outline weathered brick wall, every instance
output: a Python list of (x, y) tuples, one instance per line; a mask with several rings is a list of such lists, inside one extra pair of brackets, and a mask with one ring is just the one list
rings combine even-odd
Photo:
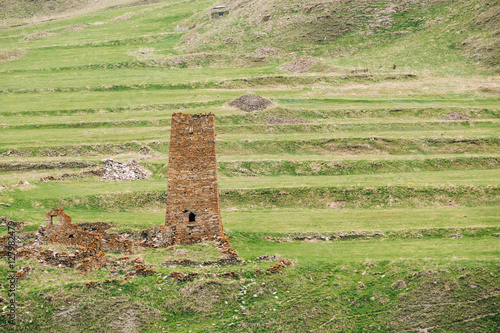
[(188, 244), (206, 240), (213, 240), (221, 236), (223, 231), (220, 213), (218, 188), (215, 140), (215, 123), (213, 114), (189, 114), (176, 113), (172, 114), (168, 175), (167, 207), (165, 228), (172, 230), (174, 244)]

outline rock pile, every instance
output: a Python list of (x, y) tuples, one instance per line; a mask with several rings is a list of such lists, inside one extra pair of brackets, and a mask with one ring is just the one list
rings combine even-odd
[(139, 180), (148, 178), (151, 176), (151, 172), (138, 164), (135, 160), (125, 163), (119, 162), (115, 162), (111, 159), (107, 159), (103, 167), (98, 170), (94, 173), (100, 176), (107, 181), (120, 181)]
[(292, 60), (289, 64), (279, 69), (286, 71), (297, 73), (303, 73), (309, 71), (311, 67), (315, 64), (316, 64), (316, 60), (308, 57), (302, 57)]
[(262, 110), (267, 108), (273, 103), (267, 99), (257, 95), (251, 94), (247, 94), (249, 95), (244, 95), (228, 103), (231, 106), (247, 112)]

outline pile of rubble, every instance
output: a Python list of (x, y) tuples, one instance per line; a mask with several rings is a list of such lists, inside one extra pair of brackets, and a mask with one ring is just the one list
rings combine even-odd
[(270, 100), (254, 94), (247, 94), (249, 95), (244, 95), (228, 103), (230, 106), (235, 107), (241, 110), (248, 112), (263, 110), (269, 107), (272, 103)]
[(106, 159), (104, 165), (100, 169), (81, 172), (79, 175), (66, 173), (57, 178), (51, 175), (40, 178), (40, 182), (55, 181), (61, 181), (70, 178), (90, 176), (97, 176), (106, 181), (121, 181), (140, 180), (148, 178), (151, 176), (151, 172), (138, 164), (135, 160), (128, 162), (116, 162), (111, 159)]
[(313, 65), (316, 64), (316, 60), (308, 57), (301, 57), (293, 60), (285, 66), (279, 69), (286, 71), (297, 73), (304, 73), (310, 70)]
[(156, 274), (157, 273), (153, 269), (147, 268), (145, 263), (143, 259), (138, 257), (132, 261), (133, 263), (133, 271), (128, 272), (126, 276), (126, 278), (136, 277), (140, 275), (145, 276)]
[[(35, 239), (22, 244), (27, 240), (25, 236), (32, 238), (32, 233), (15, 234), (14, 246), (16, 258), (35, 258), (39, 263), (62, 268), (77, 268), (84, 273), (100, 268), (105, 263), (111, 260), (105, 256), (104, 251), (127, 253), (132, 253), (133, 241), (122, 235), (115, 233), (109, 233), (105, 231), (112, 226), (103, 222), (73, 224), (70, 216), (65, 213), (63, 209), (53, 209), (45, 215), (47, 224), (39, 227), (34, 235)], [(5, 257), (11, 255), (8, 246), (12, 241), (9, 234), (0, 238), (0, 257)], [(38, 246), (44, 244), (57, 244), (76, 248), (75, 253), (58, 252)], [(0, 222), (16, 226), (19, 230), (26, 223), (9, 221), (5, 217), (0, 217)], [(52, 218), (57, 216), (57, 224), (53, 223)], [(143, 274), (144, 268), (138, 274)]]
[(139, 180), (148, 178), (151, 176), (151, 172), (138, 164), (135, 160), (125, 163), (119, 162), (115, 162), (111, 159), (107, 159), (103, 167), (93, 172), (93, 174), (100, 176), (103, 179), (107, 181), (120, 181)]

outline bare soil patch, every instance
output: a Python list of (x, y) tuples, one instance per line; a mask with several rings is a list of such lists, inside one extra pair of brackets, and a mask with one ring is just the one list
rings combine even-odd
[(317, 62), (316, 60), (309, 57), (301, 57), (293, 60), (288, 64), (281, 68), (279, 69), (286, 71), (297, 73), (303, 73), (309, 71), (312, 66)]
[(13, 60), (24, 55), (25, 54), (24, 52), (16, 51), (8, 51), (6, 52), (1, 52), (0, 55), (0, 64), (1, 64), (5, 62)]
[(39, 33), (38, 33), (31, 35), (25, 37), (24, 40), (29, 40), (37, 38), (48, 37), (56, 35), (56, 33), (46, 32), (41, 32)]
[(83, 25), (79, 24), (80, 25), (75, 25), (67, 28), (64, 30), (69, 31), (79, 31), (84, 29)]
[(273, 48), (260, 48), (262, 49), (257, 49), (254, 51), (250, 53), (253, 54), (267, 56), (274, 56), (279, 55), (279, 52)]
[(463, 116), (460, 112), (456, 111), (444, 115), (441, 119), (443, 120), (460, 121), (464, 121), (471, 120), (470, 118)]

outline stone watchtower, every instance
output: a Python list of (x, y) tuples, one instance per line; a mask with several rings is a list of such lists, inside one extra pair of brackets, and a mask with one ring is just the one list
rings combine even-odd
[(168, 173), (168, 183), (165, 227), (171, 230), (177, 244), (188, 244), (206, 240), (212, 240), (223, 235), (223, 230), (220, 212), (218, 186), (215, 141), (215, 122), (213, 114), (190, 114), (174, 113), (172, 117)]

